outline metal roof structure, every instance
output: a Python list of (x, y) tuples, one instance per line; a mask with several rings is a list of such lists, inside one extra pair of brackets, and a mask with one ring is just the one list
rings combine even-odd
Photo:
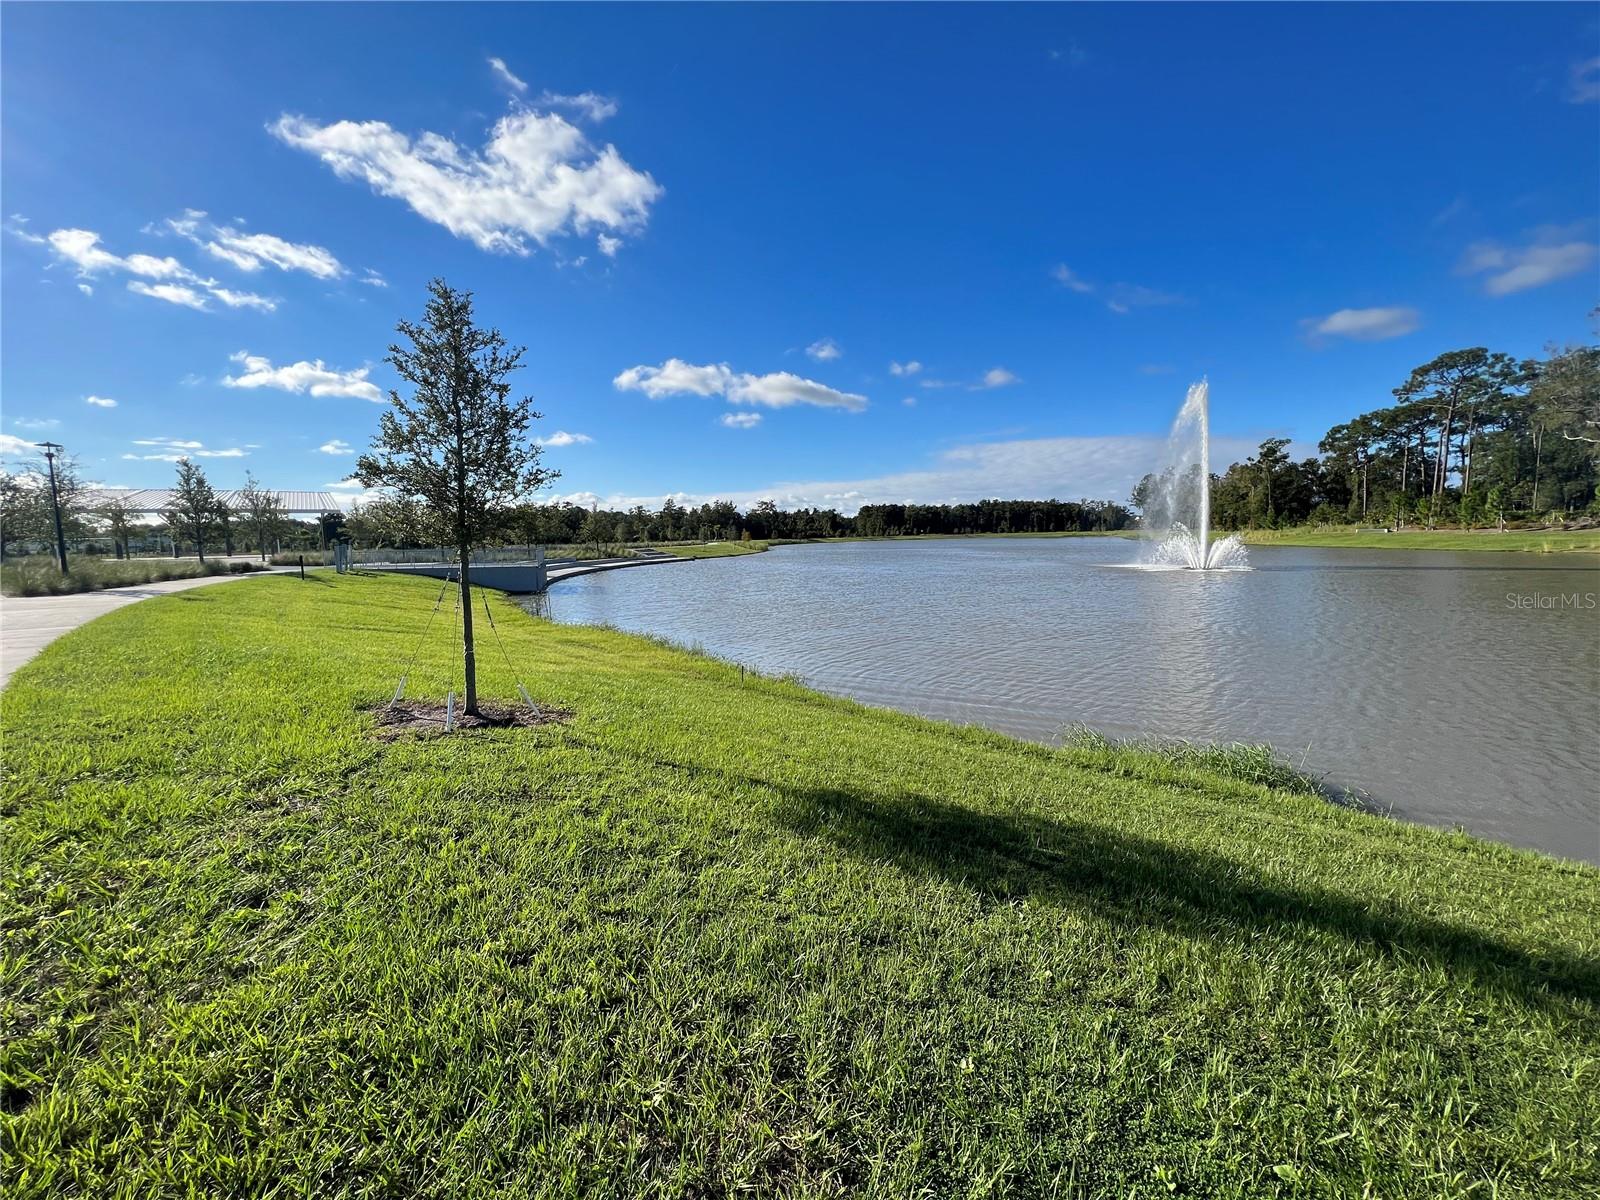
[[(172, 507), (173, 489), (133, 489), (91, 488), (82, 493), (78, 501), (86, 508), (117, 506), (130, 513), (158, 514)], [(335, 496), (325, 491), (300, 491), (263, 489), (276, 498), (283, 513), (293, 515), (319, 515), (324, 512), (339, 511), (339, 505)], [(240, 490), (219, 490), (215, 493), (221, 503), (232, 509), (238, 509)]]

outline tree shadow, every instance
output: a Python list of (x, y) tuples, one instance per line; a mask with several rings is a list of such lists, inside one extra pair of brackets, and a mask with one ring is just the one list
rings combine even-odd
[[(1561, 999), (1600, 1004), (1600, 962), (1561, 950), (1536, 951), (1405, 908), (1320, 887), (1293, 884), (1226, 856), (1064, 818), (979, 812), (929, 796), (911, 793), (890, 796), (849, 789), (811, 789), (730, 774), (726, 777), (780, 793), (777, 817), (797, 834), (825, 837), (856, 856), (963, 886), (990, 900), (1085, 908), (1118, 923), (1152, 925), (1243, 943), (1297, 929), (1334, 935), (1387, 956), (1420, 957), (1485, 988), (1540, 1007)], [(663, 762), (686, 772), (705, 769)]]

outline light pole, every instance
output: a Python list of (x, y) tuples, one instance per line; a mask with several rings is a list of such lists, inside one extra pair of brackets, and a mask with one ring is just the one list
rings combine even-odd
[(68, 575), (68, 563), (54, 462), (56, 455), (62, 453), (64, 448), (56, 443), (47, 442), (36, 444), (44, 451), (47, 462), (52, 504), (57, 556), (60, 572), (64, 575)]

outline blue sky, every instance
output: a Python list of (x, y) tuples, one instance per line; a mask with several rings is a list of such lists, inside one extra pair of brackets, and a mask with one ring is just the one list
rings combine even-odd
[(1330, 424), (1382, 403), (1413, 366), (1444, 350), (1481, 343), (1522, 356), (1590, 336), (1600, 191), (1600, 33), (1589, 5), (1498, 6), (492, 6), (5, 6), (3, 13), (2, 453), (46, 435), (69, 446), (91, 477), (112, 485), (166, 486), (177, 454), (198, 454), (215, 484), (317, 488), (343, 481), (376, 427), (394, 321), (419, 314), (430, 276), (476, 292), (479, 316), (529, 348), (521, 387), (537, 398), (558, 496), (658, 503), (664, 495), (829, 504), (1006, 496), (1120, 497), (1158, 461), (1165, 430), (1189, 381), (1208, 374), (1223, 453), (1281, 434), (1309, 448)]

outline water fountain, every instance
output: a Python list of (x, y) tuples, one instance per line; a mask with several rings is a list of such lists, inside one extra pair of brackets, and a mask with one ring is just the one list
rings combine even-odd
[(1247, 551), (1237, 534), (1210, 543), (1210, 489), (1208, 383), (1205, 379), (1191, 385), (1169, 435), (1169, 463), (1144, 505), (1145, 527), (1154, 542), (1143, 565), (1157, 569), (1248, 570)]

